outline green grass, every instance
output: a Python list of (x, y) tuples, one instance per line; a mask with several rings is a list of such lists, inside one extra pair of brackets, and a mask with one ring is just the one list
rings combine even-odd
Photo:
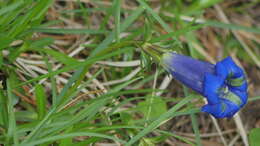
[[(205, 49), (205, 44), (197, 33), (206, 28), (211, 28), (217, 30), (214, 36), (216, 40), (222, 43), (224, 48), (222, 56), (227, 56), (233, 52), (237, 52), (236, 56), (246, 68), (257, 67), (254, 61), (243, 48), (243, 44), (230, 34), (223, 38), (218, 31), (242, 31), (255, 35), (260, 33), (260, 29), (256, 27), (249, 27), (237, 24), (229, 24), (216, 20), (206, 19), (202, 22), (196, 21), (214, 5), (224, 3), (218, 0), (202, 3), (197, 2), (169, 1), (165, 0), (155, 3), (144, 0), (138, 0), (126, 6), (126, 1), (120, 0), (113, 0), (104, 2), (100, 0), (92, 0), (88, 3), (78, 0), (69, 3), (50, 0), (8, 0), (10, 1), (0, 1), (0, 75), (1, 82), (0, 95), (0, 144), (9, 146), (50, 145), (58, 145), (62, 146), (75, 145), (80, 146), (101, 143), (119, 143), (123, 145), (159, 145), (171, 140), (192, 145), (202, 145), (204, 139), (201, 136), (201, 117), (206, 118), (206, 114), (201, 113), (199, 109), (203, 103), (202, 97), (183, 87), (174, 81), (165, 89), (158, 89), (167, 73), (158, 65), (154, 65), (150, 57), (144, 54), (139, 47), (146, 43), (176, 51), (196, 58), (205, 59), (209, 57), (216, 59), (216, 56), (207, 56), (197, 49), (196, 44)], [(187, 132), (194, 133), (194, 137), (189, 137), (178, 134), (166, 124), (174, 124), (184, 117), (191, 123)], [(99, 64), (95, 62), (104, 61), (131, 61), (140, 60), (140, 66), (126, 66), (120, 67)], [(126, 80), (120, 81), (131, 74), (138, 67), (142, 69)], [(68, 55), (81, 47), (85, 48), (74, 56)], [(258, 95), (249, 99), (249, 103), (260, 99)], [(182, 16), (194, 17), (191, 21), (183, 20)], [(117, 82), (109, 86), (102, 84), (111, 81)], [(251, 46), (259, 47), (256, 41), (252, 40)], [(260, 59), (255, 47), (252, 53)], [(21, 59), (33, 62), (21, 63)], [(209, 55), (211, 50), (204, 49)], [(156, 92), (163, 92), (159, 97)], [(167, 13), (175, 14), (170, 17)], [(156, 9), (159, 4), (161, 9)], [(241, 9), (245, 9), (242, 4)], [(80, 27), (75, 27), (77, 23)]]

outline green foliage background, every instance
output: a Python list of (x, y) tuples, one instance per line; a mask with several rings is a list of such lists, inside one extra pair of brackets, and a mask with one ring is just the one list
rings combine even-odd
[[(0, 98), (0, 144), (7, 145), (27, 146), (32, 145), (52, 145), (68, 146), (72, 144), (76, 146), (103, 143), (115, 143), (119, 145), (138, 145), (143, 146), (162, 145), (168, 142), (193, 145), (204, 145), (205, 141), (201, 135), (204, 126), (200, 119), (212, 122), (208, 116), (200, 112), (200, 108), (203, 103), (202, 97), (183, 87), (176, 82), (166, 88), (158, 88), (167, 74), (160, 66), (153, 64), (151, 58), (139, 49), (145, 44), (149, 44), (154, 47), (160, 47), (176, 51), (197, 58), (213, 62), (218, 59), (216, 52), (222, 52), (221, 57), (232, 55), (241, 61), (246, 70), (255, 69), (259, 74), (259, 38), (260, 28), (253, 24), (248, 26), (208, 16), (214, 11), (223, 17), (222, 12), (249, 16), (253, 18), (247, 10), (259, 6), (259, 1), (242, 2), (235, 7), (222, 11), (220, 8), (231, 1), (212, 0), (181, 1), (159, 0), (150, 1), (142, 0), (135, 1), (111, 0), (106, 1), (98, 0), (89, 1), (79, 0), (67, 1), (57, 0), (0, 0), (0, 77), (1, 81)], [(185, 127), (193, 133), (192, 137), (179, 134), (167, 127), (167, 123), (176, 123), (184, 118), (190, 122)], [(212, 37), (218, 41), (222, 48), (209, 49), (202, 40), (207, 37), (198, 32), (208, 31), (214, 32)], [(236, 143), (259, 145), (259, 129), (252, 129), (249, 134), (250, 143), (243, 139)], [(249, 104), (257, 102), (260, 98), (250, 90)], [(84, 48), (74, 56), (68, 55), (80, 47)], [(237, 32), (244, 32), (249, 37), (243, 40)], [(225, 141), (232, 142), (233, 134), (221, 143), (226, 146)], [(258, 88), (259, 83), (252, 81), (252, 87)], [(260, 80), (248, 75), (249, 80)], [(61, 78), (67, 80), (62, 83)], [(128, 65), (132, 63), (137, 65)]]

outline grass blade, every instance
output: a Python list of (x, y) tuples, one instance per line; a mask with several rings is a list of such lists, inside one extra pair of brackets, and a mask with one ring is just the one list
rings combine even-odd
[(35, 88), (36, 103), (37, 105), (38, 119), (41, 120), (43, 119), (46, 114), (46, 105), (47, 101), (46, 103), (47, 98), (45, 94), (43, 86), (39, 84), (37, 84)]
[(166, 120), (174, 113), (183, 106), (189, 102), (194, 98), (192, 97), (187, 97), (185, 98), (169, 110), (165, 113), (161, 115), (158, 119), (154, 121), (150, 124), (143, 130), (137, 134), (137, 135), (130, 139), (130, 141), (129, 141), (124, 145), (126, 146), (130, 146), (132, 145), (142, 137), (146, 135), (147, 134), (152, 131), (159, 126)]

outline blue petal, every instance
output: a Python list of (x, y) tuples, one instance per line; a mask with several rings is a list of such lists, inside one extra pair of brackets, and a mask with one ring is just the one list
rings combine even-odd
[(240, 77), (244, 75), (243, 72), (243, 71), (240, 67), (236, 65), (232, 58), (230, 56), (226, 58), (219, 62), (219, 64), (221, 64), (228, 70), (228, 74), (231, 75), (232, 75), (233, 79), (234, 78)]
[(210, 74), (206, 74), (205, 76), (204, 83), (204, 90), (203, 95), (206, 97), (209, 104), (215, 104), (219, 103), (219, 97), (218, 93), (220, 88), (224, 85), (224, 79), (223, 79), (220, 77)]
[(242, 91), (230, 88), (229, 90), (235, 94), (241, 99), (242, 103), (240, 106), (241, 108), (246, 102), (247, 104), (248, 95), (246, 91)]
[(246, 81), (244, 81), (244, 83), (242, 85), (238, 86), (233, 86), (229, 85), (229, 88), (233, 88), (231, 89), (236, 90), (247, 92), (247, 90), (248, 86)]
[(207, 104), (203, 106), (201, 110), (202, 112), (206, 112), (212, 115), (217, 118), (223, 118), (224, 116), (222, 113), (222, 105), (221, 104), (209, 105), (211, 104)]
[(229, 73), (227, 68), (225, 67), (223, 63), (219, 62), (217, 62), (217, 64), (215, 66), (215, 70), (217, 75), (221, 76), (223, 78), (227, 78)]
[(239, 107), (235, 104), (225, 99), (221, 99), (221, 102), (217, 104), (213, 105), (208, 104), (202, 107), (201, 111), (206, 112), (212, 115), (216, 118), (225, 118), (225, 117), (229, 118), (233, 116), (239, 109)]
[(233, 117), (233, 115), (239, 111), (240, 107), (232, 102), (226, 99), (221, 99), (222, 103), (223, 103), (229, 108), (225, 108), (227, 109), (223, 112), (224, 117), (229, 117), (227, 118)]
[(215, 72), (214, 65), (210, 63), (202, 61), (186, 56), (174, 53), (175, 52), (169, 52), (163, 55), (162, 64), (173, 76), (173, 77), (181, 82), (188, 87), (202, 94), (203, 92), (203, 82), (205, 74), (206, 73), (213, 73)]
[(173, 77), (184, 84), (186, 86), (200, 93), (203, 88), (203, 83), (201, 81), (195, 80), (190, 76), (185, 75), (177, 73), (177, 72), (170, 71)]

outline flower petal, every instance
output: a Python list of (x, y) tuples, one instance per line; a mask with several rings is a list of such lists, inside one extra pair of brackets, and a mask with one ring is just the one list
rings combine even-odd
[(227, 78), (229, 73), (227, 68), (225, 67), (223, 63), (219, 62), (217, 62), (215, 66), (215, 70), (217, 75), (222, 77), (223, 78)]
[(240, 77), (244, 75), (243, 71), (240, 67), (236, 65), (232, 58), (230, 56), (226, 58), (219, 62), (219, 64), (221, 64), (228, 70), (228, 74), (231, 75), (232, 75), (233, 79), (234, 78)]
[(232, 86), (229, 82), (228, 84), (229, 88), (233, 88), (231, 89), (236, 90), (247, 92), (247, 90), (248, 86), (246, 81), (245, 78), (241, 85), (237, 86)]
[(235, 94), (241, 99), (242, 103), (240, 106), (241, 107), (246, 103), (247, 103), (248, 96), (247, 91), (242, 91), (231, 88), (229, 90)]
[(225, 116), (221, 113), (223, 113), (222, 108), (222, 107), (221, 103), (212, 105), (208, 104), (204, 105), (201, 109), (202, 112), (206, 112), (212, 115), (217, 118), (222, 118)]
[(162, 64), (172, 75), (174, 78), (181, 82), (188, 87), (196, 91), (201, 94), (203, 93), (203, 85), (204, 77), (206, 73), (210, 73), (214, 74), (215, 73), (215, 69), (213, 64), (195, 59), (187, 56), (182, 55), (172, 52), (168, 52), (163, 55)]
[(219, 103), (219, 97), (218, 93), (220, 88), (224, 85), (224, 79), (220, 77), (210, 74), (206, 74), (205, 76), (204, 83), (204, 91), (203, 93), (205, 97), (206, 97), (209, 104), (215, 104)]
[(218, 104), (212, 105), (208, 104), (203, 106), (201, 110), (201, 111), (206, 112), (212, 115), (216, 118), (225, 118), (225, 117), (229, 118), (233, 116), (240, 108), (235, 104), (225, 99), (221, 99), (221, 102)]
[(240, 107), (234, 103), (226, 99), (221, 99), (221, 102), (225, 104), (228, 108), (227, 107), (223, 114), (224, 116), (229, 118), (232, 117), (233, 117), (233, 115), (239, 111)]

